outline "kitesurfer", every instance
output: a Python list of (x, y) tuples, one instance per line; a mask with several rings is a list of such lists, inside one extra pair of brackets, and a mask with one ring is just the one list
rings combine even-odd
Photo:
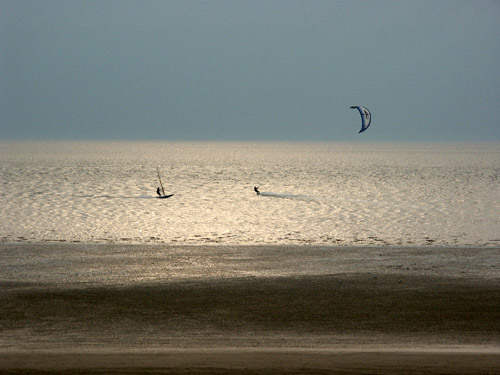
[(260, 196), (260, 191), (259, 191), (257, 186), (254, 186), (254, 190), (258, 196), (259, 194)]
[(158, 186), (156, 191), (159, 197), (160, 196), (161, 197), (162, 196), (161, 192), (160, 187), (159, 188)]

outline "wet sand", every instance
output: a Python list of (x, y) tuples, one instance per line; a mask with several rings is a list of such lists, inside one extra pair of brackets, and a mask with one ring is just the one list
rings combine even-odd
[(354, 351), (306, 351), (290, 350), (286, 351), (272, 350), (228, 350), (176, 351), (150, 354), (146, 353), (100, 354), (77, 353), (71, 354), (39, 354), (19, 355), (13, 354), (0, 356), (1, 361), (0, 373), (21, 374), (68, 374), (72, 373), (85, 374), (333, 374), (498, 374), (500, 354), (477, 352), (442, 352)]
[(500, 281), (493, 272), (488, 278), (417, 274), (398, 270), (390, 273), (349, 273), (271, 277), (248, 277), (160, 282), (130, 286), (75, 287), (71, 288), (15, 282), (0, 282), (0, 373), (133, 373), (198, 374), (365, 373), (500, 373)]

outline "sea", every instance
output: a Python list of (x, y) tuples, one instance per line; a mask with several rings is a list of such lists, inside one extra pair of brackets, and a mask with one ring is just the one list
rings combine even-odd
[[(370, 143), (204, 142), (4, 142), (0, 142), (0, 243), (95, 243), (118, 244), (263, 245), (405, 246), (462, 246), (489, 247), (500, 246), (500, 144), (495, 142), (474, 144), (436, 143)], [(160, 172), (166, 193), (175, 195), (167, 199), (157, 199), (156, 194), (158, 183), (157, 168)], [(254, 186), (259, 187), (260, 195), (254, 193)]]

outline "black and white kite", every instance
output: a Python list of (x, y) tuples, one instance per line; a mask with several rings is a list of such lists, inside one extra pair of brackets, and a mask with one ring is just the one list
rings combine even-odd
[(365, 107), (363, 106), (350, 106), (351, 109), (357, 109), (359, 112), (361, 116), (361, 123), (362, 127), (358, 133), (361, 133), (365, 131), (370, 126), (372, 118), (370, 111)]

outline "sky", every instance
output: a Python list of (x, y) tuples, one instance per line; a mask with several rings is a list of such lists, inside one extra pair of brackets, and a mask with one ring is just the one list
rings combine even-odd
[[(134, 140), (405, 141), (500, 141), (500, 26), (500, 1), (492, 0), (403, 0), (399, 1), (269, 0), (136, 0), (0, 0), (0, 140)], [(372, 126), (360, 135), (360, 116), (349, 105), (364, 105), (372, 111)]]

